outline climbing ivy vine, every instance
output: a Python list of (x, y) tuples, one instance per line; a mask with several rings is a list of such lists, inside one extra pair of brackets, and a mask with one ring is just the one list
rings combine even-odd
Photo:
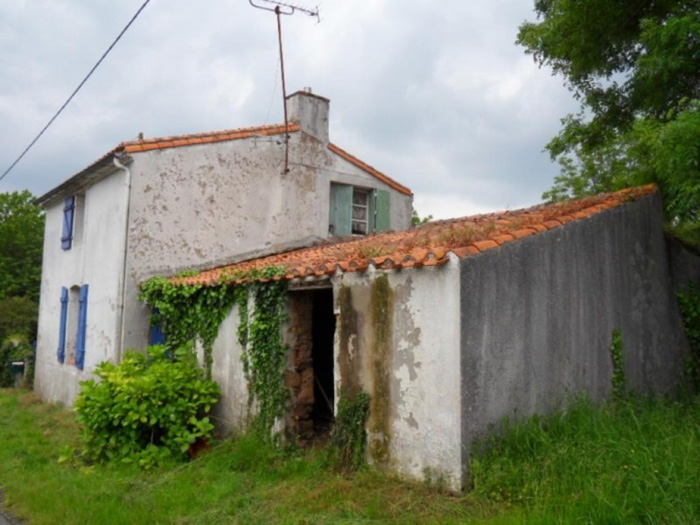
[(166, 345), (173, 350), (185, 346), (193, 346), (198, 342), (203, 346), (206, 375), (211, 378), (212, 347), (220, 325), (234, 301), (233, 288), (225, 285), (207, 286), (200, 284), (177, 284), (166, 278), (154, 277), (143, 284), (141, 288), (140, 299), (148, 304), (153, 310), (150, 324), (160, 326), (167, 335)]
[[(142, 284), (140, 298), (153, 308), (151, 323), (160, 326), (167, 335), (167, 345), (173, 349), (199, 342), (203, 346), (207, 377), (211, 377), (212, 347), (220, 325), (233, 305), (237, 304), (239, 315), (238, 340), (243, 350), (243, 366), (249, 389), (251, 403), (257, 403), (256, 429), (267, 439), (272, 436), (272, 429), (277, 418), (283, 415), (286, 408), (288, 393), (284, 380), (288, 350), (282, 338), (282, 326), (286, 319), (286, 282), (271, 280), (286, 272), (284, 268), (272, 266), (266, 268), (223, 275), (217, 284), (184, 284), (160, 277), (153, 278)], [(249, 313), (248, 298), (252, 292), (254, 300), (254, 309)], [(233, 285), (233, 281), (244, 279), (252, 284)]]

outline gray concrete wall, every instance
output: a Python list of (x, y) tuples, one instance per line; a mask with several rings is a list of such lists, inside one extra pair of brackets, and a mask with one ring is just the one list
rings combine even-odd
[(625, 346), (624, 355), (628, 385), (637, 392), (657, 392), (673, 390), (681, 377), (684, 357), (688, 351), (674, 295), (662, 225), (661, 201), (659, 195), (653, 195), (537, 235), (461, 260), (461, 304), (462, 436), (465, 467), (474, 440), (496, 429), (505, 418), (519, 418), (550, 411), (560, 406), (572, 394), (586, 394), (598, 402), (611, 393), (612, 364), (609, 350), (612, 330), (620, 328)]
[(374, 463), (409, 477), (423, 479), (427, 476), (443, 479), (448, 486), (459, 488), (462, 482), (459, 376), (460, 372), (459, 265), (456, 259), (442, 267), (400, 271), (369, 271), (365, 273), (346, 273), (333, 279), (337, 314), (335, 354), (336, 401), (344, 392), (357, 392), (360, 388), (371, 396), (370, 417), (367, 427), (369, 459)]

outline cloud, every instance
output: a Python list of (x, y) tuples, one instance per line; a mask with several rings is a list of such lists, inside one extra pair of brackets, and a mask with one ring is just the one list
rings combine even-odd
[[(441, 3), (338, 0), (321, 4), (322, 23), (299, 14), (282, 19), (288, 92), (307, 86), (331, 99), (331, 140), (415, 190), (415, 204), (422, 215), (464, 214), (533, 204), (558, 172), (541, 149), (559, 128), (559, 118), (577, 108), (559, 79), (540, 69), (514, 43), (519, 23), (533, 17), (531, 0), (498, 0), (487, 3), (451, 1)], [(282, 121), (275, 16), (253, 8), (244, 0), (210, 0), (198, 3), (182, 0), (150, 3), (76, 99), (9, 177), (0, 183), (0, 192), (27, 187), (39, 195), (61, 182), (123, 140), (135, 138), (139, 132), (154, 136), (204, 131)], [(65, 99), (141, 4), (142, 0), (78, 2), (37, 0), (0, 3), (0, 43), (4, 51), (0, 59), (0, 168), (9, 165)]]

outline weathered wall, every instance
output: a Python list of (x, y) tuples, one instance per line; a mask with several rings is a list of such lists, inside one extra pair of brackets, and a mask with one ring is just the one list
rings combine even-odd
[[(116, 172), (85, 190), (84, 207), (81, 213), (76, 207), (76, 220), (74, 240), (70, 250), (61, 250), (61, 240), (63, 221), (63, 200), (47, 207), (44, 243), (35, 386), (42, 399), (71, 404), (78, 391), (78, 382), (91, 377), (90, 371), (101, 361), (116, 358), (116, 349), (119, 339), (119, 293), (124, 261), (126, 198), (123, 171)], [(79, 286), (89, 284), (84, 371), (80, 371), (67, 359), (64, 364), (58, 363), (57, 354), (60, 320), (60, 305), (61, 287)]]
[(473, 440), (486, 433), (506, 417), (519, 418), (535, 413), (545, 413), (559, 406), (569, 394), (584, 393), (599, 401), (611, 392), (612, 363), (609, 351), (612, 330), (620, 328), (625, 346), (624, 354), (628, 385), (639, 392), (666, 391), (675, 387), (683, 369), (683, 357), (688, 350), (673, 293), (663, 232), (660, 196), (654, 195), (483, 253), (461, 260), (462, 424), (465, 469)]
[[(284, 149), (280, 136), (263, 137), (153, 151), (134, 155), (127, 268), (125, 327), (125, 348), (145, 345), (148, 329), (148, 311), (137, 302), (139, 283), (152, 275), (170, 275), (182, 269), (203, 268), (305, 245), (328, 236), (330, 182), (337, 180), (366, 187), (389, 189), (386, 185), (344, 160), (338, 166), (333, 158), (337, 157), (320, 142), (304, 133), (297, 132), (290, 135), (290, 172), (282, 176)], [(403, 196), (403, 206), (392, 219), (397, 230), (410, 227), (410, 197)]]
[(461, 442), (459, 376), (459, 265), (454, 259), (443, 267), (401, 271), (369, 271), (365, 273), (347, 273), (334, 279), (336, 308), (339, 314), (336, 329), (336, 400), (345, 391), (355, 392), (361, 388), (371, 396), (368, 449), (371, 461), (411, 477), (422, 478), (427, 475), (441, 477), (454, 488), (461, 484)]
[(248, 413), (248, 390), (243, 368), (242, 358), (243, 350), (238, 341), (237, 331), (240, 319), (238, 306), (235, 304), (220, 326), (218, 334), (213, 346), (212, 378), (218, 383), (221, 389), (221, 398), (218, 404), (214, 407), (212, 415), (218, 429), (225, 433), (231, 433), (244, 427), (247, 421)]

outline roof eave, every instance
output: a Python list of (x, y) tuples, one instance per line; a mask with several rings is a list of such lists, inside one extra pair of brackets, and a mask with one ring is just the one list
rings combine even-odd
[(89, 186), (101, 180), (110, 175), (120, 168), (114, 165), (113, 158), (118, 158), (122, 164), (130, 164), (133, 160), (132, 156), (127, 155), (123, 152), (123, 148), (117, 147), (73, 176), (36, 199), (36, 204), (46, 207), (50, 204), (66, 196), (72, 195), (80, 192)]

